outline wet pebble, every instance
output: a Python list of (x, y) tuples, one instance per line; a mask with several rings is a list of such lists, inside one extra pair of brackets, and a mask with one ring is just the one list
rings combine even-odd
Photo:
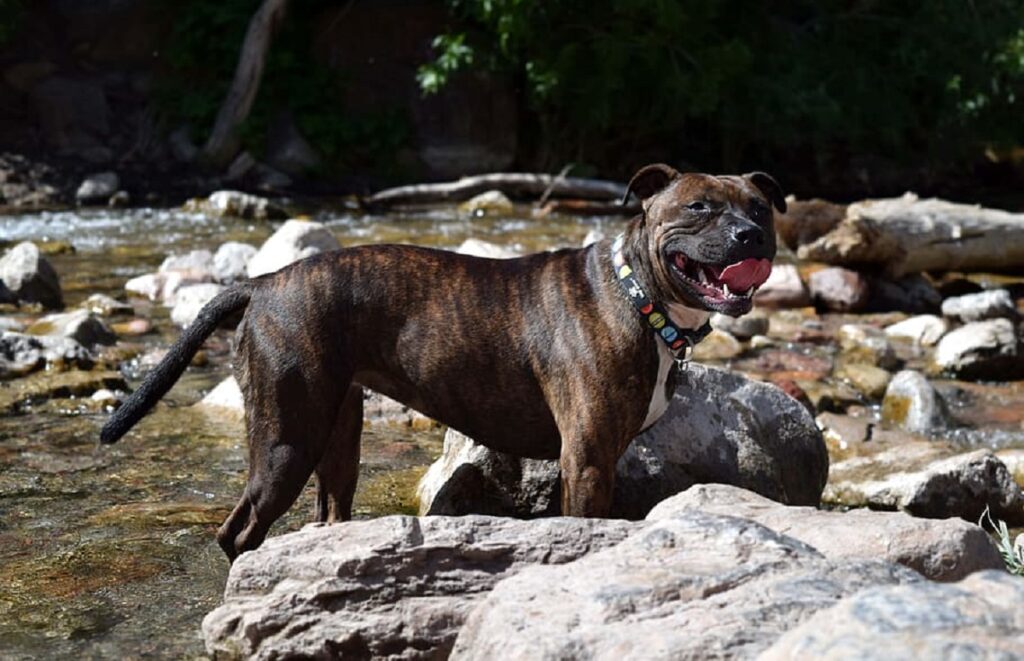
[(1024, 376), (1024, 354), (1013, 323), (1007, 319), (993, 319), (969, 323), (945, 335), (936, 347), (933, 367), (936, 371), (949, 373), (964, 379), (975, 379), (1010, 380)]
[(889, 337), (909, 340), (924, 346), (934, 346), (949, 329), (949, 323), (942, 318), (934, 315), (919, 315), (891, 325), (885, 328), (885, 334)]
[(869, 286), (865, 277), (858, 272), (838, 267), (830, 267), (815, 272), (810, 276), (808, 283), (811, 297), (815, 304), (822, 308), (837, 312), (856, 312), (864, 309), (869, 299)]
[(860, 324), (844, 324), (839, 328), (838, 337), (842, 357), (845, 361), (867, 363), (889, 370), (899, 368), (900, 361), (885, 335), (882, 331), (872, 326)]
[(864, 363), (840, 363), (834, 373), (835, 377), (848, 383), (872, 400), (878, 400), (884, 395), (892, 377), (888, 371), (875, 365)]
[(1001, 318), (1016, 318), (1017, 314), (1016, 307), (1010, 293), (1005, 289), (996, 289), (946, 299), (942, 304), (942, 314), (947, 317), (955, 318), (965, 322), (970, 322)]
[(784, 308), (803, 307), (810, 304), (810, 295), (804, 283), (796, 266), (791, 264), (775, 264), (768, 279), (758, 290), (755, 296), (755, 303), (759, 306), (777, 308)]
[(693, 349), (692, 358), (698, 361), (722, 361), (729, 360), (738, 356), (743, 352), (743, 346), (733, 335), (722, 330), (715, 329)]
[(941, 397), (923, 374), (912, 370), (904, 370), (894, 376), (885, 391), (882, 407), (882, 421), (909, 431), (924, 434), (934, 433), (946, 427), (948, 423), (947, 407)]
[(92, 349), (97, 345), (110, 345), (116, 343), (116, 337), (113, 331), (101, 320), (88, 310), (76, 310), (71, 312), (48, 315), (40, 319), (26, 329), (26, 333), (34, 336), (59, 337), (73, 339), (88, 349)]
[(769, 318), (764, 312), (756, 311), (739, 317), (734, 317), (719, 313), (713, 314), (710, 320), (713, 328), (729, 333), (739, 340), (747, 340), (756, 335), (767, 335), (769, 328)]

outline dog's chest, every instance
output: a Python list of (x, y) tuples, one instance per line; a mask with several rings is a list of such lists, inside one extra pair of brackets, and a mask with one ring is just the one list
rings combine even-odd
[(658, 356), (657, 376), (654, 384), (645, 419), (640, 430), (645, 430), (655, 423), (667, 410), (672, 394), (668, 383), (675, 365), (675, 360), (667, 346), (661, 342), (657, 342)]

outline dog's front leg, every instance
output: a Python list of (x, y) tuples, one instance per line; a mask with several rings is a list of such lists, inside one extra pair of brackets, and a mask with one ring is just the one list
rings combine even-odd
[(618, 455), (613, 449), (618, 447), (619, 443), (603, 438), (602, 433), (585, 424), (573, 424), (571, 429), (563, 430), (560, 460), (562, 494), (561, 492), (562, 516), (591, 517), (607, 517), (610, 513), (614, 488), (615, 471)]

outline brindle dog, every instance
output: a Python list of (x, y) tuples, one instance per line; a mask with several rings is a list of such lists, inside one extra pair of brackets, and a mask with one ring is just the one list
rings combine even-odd
[[(663, 413), (674, 386), (673, 352), (631, 300), (614, 266), (611, 241), (602, 241), (585, 248), (560, 250), (507, 260), (486, 259), (410, 246), (387, 245), (355, 247), (314, 256), (278, 271), (229, 288), (207, 305), (137, 390), (112, 416), (100, 434), (104, 444), (117, 441), (170, 389), (204, 341), (225, 317), (245, 310), (237, 332), (236, 375), (244, 396), (250, 472), (243, 496), (218, 533), (218, 541), (230, 559), (261, 544), (271, 525), (291, 506), (314, 471), (318, 481), (318, 521), (349, 520), (359, 464), (363, 387), (385, 394), (503, 453), (561, 461), (563, 515), (606, 516), (611, 506), (616, 462), (634, 437)], [(663, 306), (678, 329), (699, 328), (714, 310), (737, 316), (749, 311), (754, 291), (767, 277), (775, 250), (772, 207), (785, 211), (784, 195), (775, 180), (762, 172), (738, 176), (685, 175), (661, 164), (642, 168), (627, 189), (642, 200), (642, 212), (627, 224), (616, 260), (631, 267), (634, 284)]]

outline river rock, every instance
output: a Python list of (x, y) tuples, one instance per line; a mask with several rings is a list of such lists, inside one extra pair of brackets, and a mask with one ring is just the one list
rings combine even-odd
[(756, 305), (773, 308), (782, 308), (803, 307), (810, 304), (810, 295), (804, 283), (796, 266), (792, 264), (777, 264), (773, 267), (768, 279), (756, 292), (754, 300)]
[(714, 314), (710, 319), (713, 328), (726, 332), (740, 340), (749, 340), (756, 335), (767, 335), (769, 328), (769, 318), (764, 312), (755, 311), (737, 318), (719, 313)]
[(832, 562), (807, 545), (751, 521), (690, 511), (653, 523), (618, 544), (568, 564), (529, 567), (500, 582), (471, 613), (457, 639), (450, 659), (651, 659), (754, 658), (787, 631), (814, 614), (867, 587), (921, 582), (920, 576), (906, 568), (884, 562), (847, 560)]
[(1013, 324), (1010, 320), (1002, 318), (969, 323), (945, 335), (936, 348), (933, 359), (934, 368), (938, 371), (949, 373), (959, 378), (972, 380), (977, 379), (1009, 380), (1024, 376), (1024, 351)]
[(364, 389), (364, 424), (372, 425), (379, 424), (413, 428), (417, 430), (424, 430), (441, 426), (437, 422), (404, 404), (368, 389)]
[(564, 564), (617, 543), (642, 524), (594, 519), (548, 519), (530, 522), (486, 517), (425, 517), (392, 516), (325, 526), (314, 524), (294, 533), (270, 538), (257, 550), (241, 555), (231, 567), (222, 605), (205, 617), (202, 626), (208, 652), (218, 658), (350, 657), (355, 658), (446, 658), (467, 615), (495, 583), (533, 564)]
[(107, 204), (108, 200), (119, 190), (120, 180), (116, 172), (108, 171), (90, 175), (83, 180), (77, 189), (75, 194), (76, 200), (79, 204)]
[(863, 310), (868, 303), (870, 291), (867, 279), (858, 272), (839, 267), (830, 267), (812, 273), (808, 283), (811, 297), (815, 304), (824, 309), (836, 312), (858, 312)]
[(948, 423), (948, 412), (943, 400), (925, 376), (919, 372), (905, 369), (894, 376), (886, 389), (882, 405), (882, 420), (911, 432), (926, 434), (933, 433), (946, 427)]
[(235, 217), (252, 220), (262, 220), (285, 219), (287, 215), (284, 210), (265, 198), (231, 190), (222, 190), (212, 193), (208, 198), (191, 200), (184, 206), (186, 210), (205, 214), (216, 217)]
[(79, 309), (71, 312), (47, 315), (28, 327), (26, 333), (31, 335), (73, 339), (85, 347), (90, 349), (98, 345), (113, 345), (116, 341), (116, 336), (110, 328), (96, 316), (88, 310)]
[(868, 363), (889, 370), (899, 368), (900, 362), (896, 353), (886, 337), (883, 331), (871, 326), (858, 324), (843, 324), (839, 329), (837, 335), (841, 352), (841, 356), (844, 361)]
[(214, 256), (209, 250), (202, 249), (191, 251), (187, 253), (170, 255), (164, 259), (157, 271), (161, 273), (178, 272), (188, 273), (193, 279), (207, 278), (212, 279), (214, 268)]
[(926, 441), (921, 444), (901, 444), (873, 455), (850, 458), (833, 464), (822, 501), (830, 504), (888, 510), (902, 510), (912, 515), (929, 518), (960, 517), (969, 521), (977, 521), (987, 506), (993, 515), (1015, 525), (1024, 523), (1024, 496), (1005, 465), (989, 450), (981, 450), (944, 458), (936, 458), (937, 450), (931, 449)]
[(886, 392), (887, 386), (889, 386), (892, 375), (886, 370), (871, 364), (856, 362), (843, 362), (837, 366), (834, 372), (835, 377), (849, 383), (861, 393), (870, 399), (875, 400), (881, 399)]
[(508, 247), (471, 237), (464, 240), (456, 250), (457, 253), (461, 254), (493, 259), (508, 259), (520, 256), (518, 252)]
[(514, 210), (514, 206), (511, 200), (502, 192), (498, 190), (492, 190), (478, 194), (460, 205), (459, 209), (464, 212), (476, 215), (489, 214), (506, 214), (510, 213)]
[(1007, 289), (996, 289), (949, 298), (942, 302), (942, 315), (966, 322), (980, 321), (989, 319), (1004, 318), (1016, 319), (1017, 311), (1013, 299)]
[(905, 339), (924, 346), (934, 346), (949, 329), (949, 323), (944, 319), (934, 315), (927, 314), (912, 317), (886, 327), (884, 331), (887, 337), (895, 339)]
[(863, 659), (884, 658), (888, 660), (913, 661), (924, 659), (1019, 659), (1024, 648), (1024, 581), (1003, 571), (986, 571), (975, 574), (956, 584), (941, 584), (925, 582), (895, 586), (876, 586), (841, 600), (833, 607), (820, 611), (784, 635), (758, 659), (765, 661), (788, 661), (794, 659)]
[(246, 269), (250, 278), (276, 271), (298, 260), (323, 252), (339, 249), (340, 245), (337, 240), (323, 224), (315, 222), (296, 220), (288, 220), (272, 236), (268, 238), (249, 262)]
[(942, 302), (942, 296), (928, 278), (920, 274), (913, 274), (894, 281), (876, 277), (869, 279), (870, 296), (868, 304), (869, 309), (880, 312), (898, 311), (913, 314), (931, 313), (938, 311)]
[(224, 413), (228, 413), (235, 417), (239, 417), (244, 414), (244, 399), (237, 380), (232, 376), (223, 380), (193, 406), (219, 415)]
[(94, 314), (105, 317), (134, 314), (134, 309), (132, 305), (119, 301), (108, 295), (99, 293), (91, 295), (82, 303), (80, 307)]
[[(641, 519), (656, 503), (697, 483), (716, 482), (738, 485), (780, 502), (816, 506), (827, 477), (828, 459), (822, 436), (808, 410), (774, 385), (753, 381), (724, 370), (689, 363), (680, 374), (678, 388), (663, 419), (635, 439), (617, 464), (613, 511), (616, 516)], [(558, 501), (557, 464), (553, 460), (547, 470), (533, 464), (517, 470), (507, 468), (522, 459), (501, 456), (474, 443), (469, 449), (462, 442), (452, 445), (454, 459), (444, 455), (427, 473), (430, 479), (420, 484), (421, 511), (442, 514), (468, 514), (486, 508), (491, 511), (505, 503)], [(498, 509), (502, 514), (523, 515), (542, 514), (546, 509), (517, 510)], [(489, 494), (501, 494), (500, 498), (480, 501), (484, 483)], [(445, 500), (433, 503), (440, 493)]]
[(1002, 560), (990, 536), (978, 525), (956, 518), (941, 520), (916, 518), (901, 512), (878, 512), (862, 509), (845, 512), (803, 507), (785, 506), (749, 491), (727, 485), (708, 484), (695, 486), (658, 504), (645, 518), (649, 521), (671, 518), (687, 511), (732, 516), (759, 523), (782, 535), (794, 538), (811, 546), (833, 561), (878, 559), (906, 566), (932, 580), (957, 581), (976, 571), (1003, 568)]
[(738, 339), (728, 332), (718, 329), (713, 329), (708, 335), (695, 346), (692, 352), (692, 359), (699, 362), (716, 361), (728, 361), (743, 353), (743, 346)]
[(226, 288), (222, 285), (210, 283), (183, 286), (177, 293), (174, 306), (170, 315), (172, 322), (181, 327), (187, 327), (195, 320), (202, 308), (218, 294)]
[(115, 371), (95, 371), (73, 370), (71, 371), (41, 371), (13, 381), (0, 382), (0, 413), (17, 413), (33, 406), (40, 401), (56, 398), (86, 397), (101, 389), (116, 390), (127, 390), (127, 385), (122, 375)]
[(7, 251), (0, 260), (0, 279), (9, 291), (15, 295), (18, 301), (25, 303), (38, 303), (49, 309), (58, 309), (63, 307), (62, 292), (58, 276), (50, 263), (40, 252), (37, 246), (30, 242), (22, 242)]
[(214, 279), (221, 284), (231, 284), (247, 277), (247, 266), (249, 262), (257, 253), (257, 248), (249, 244), (233, 241), (222, 244), (213, 257), (212, 266)]
[(70, 338), (45, 336), (39, 337), (13, 332), (4, 332), (0, 337), (0, 379), (7, 379), (28, 374), (45, 368), (57, 371), (71, 367), (77, 367), (87, 369), (92, 367), (94, 362), (90, 353), (78, 342)]

